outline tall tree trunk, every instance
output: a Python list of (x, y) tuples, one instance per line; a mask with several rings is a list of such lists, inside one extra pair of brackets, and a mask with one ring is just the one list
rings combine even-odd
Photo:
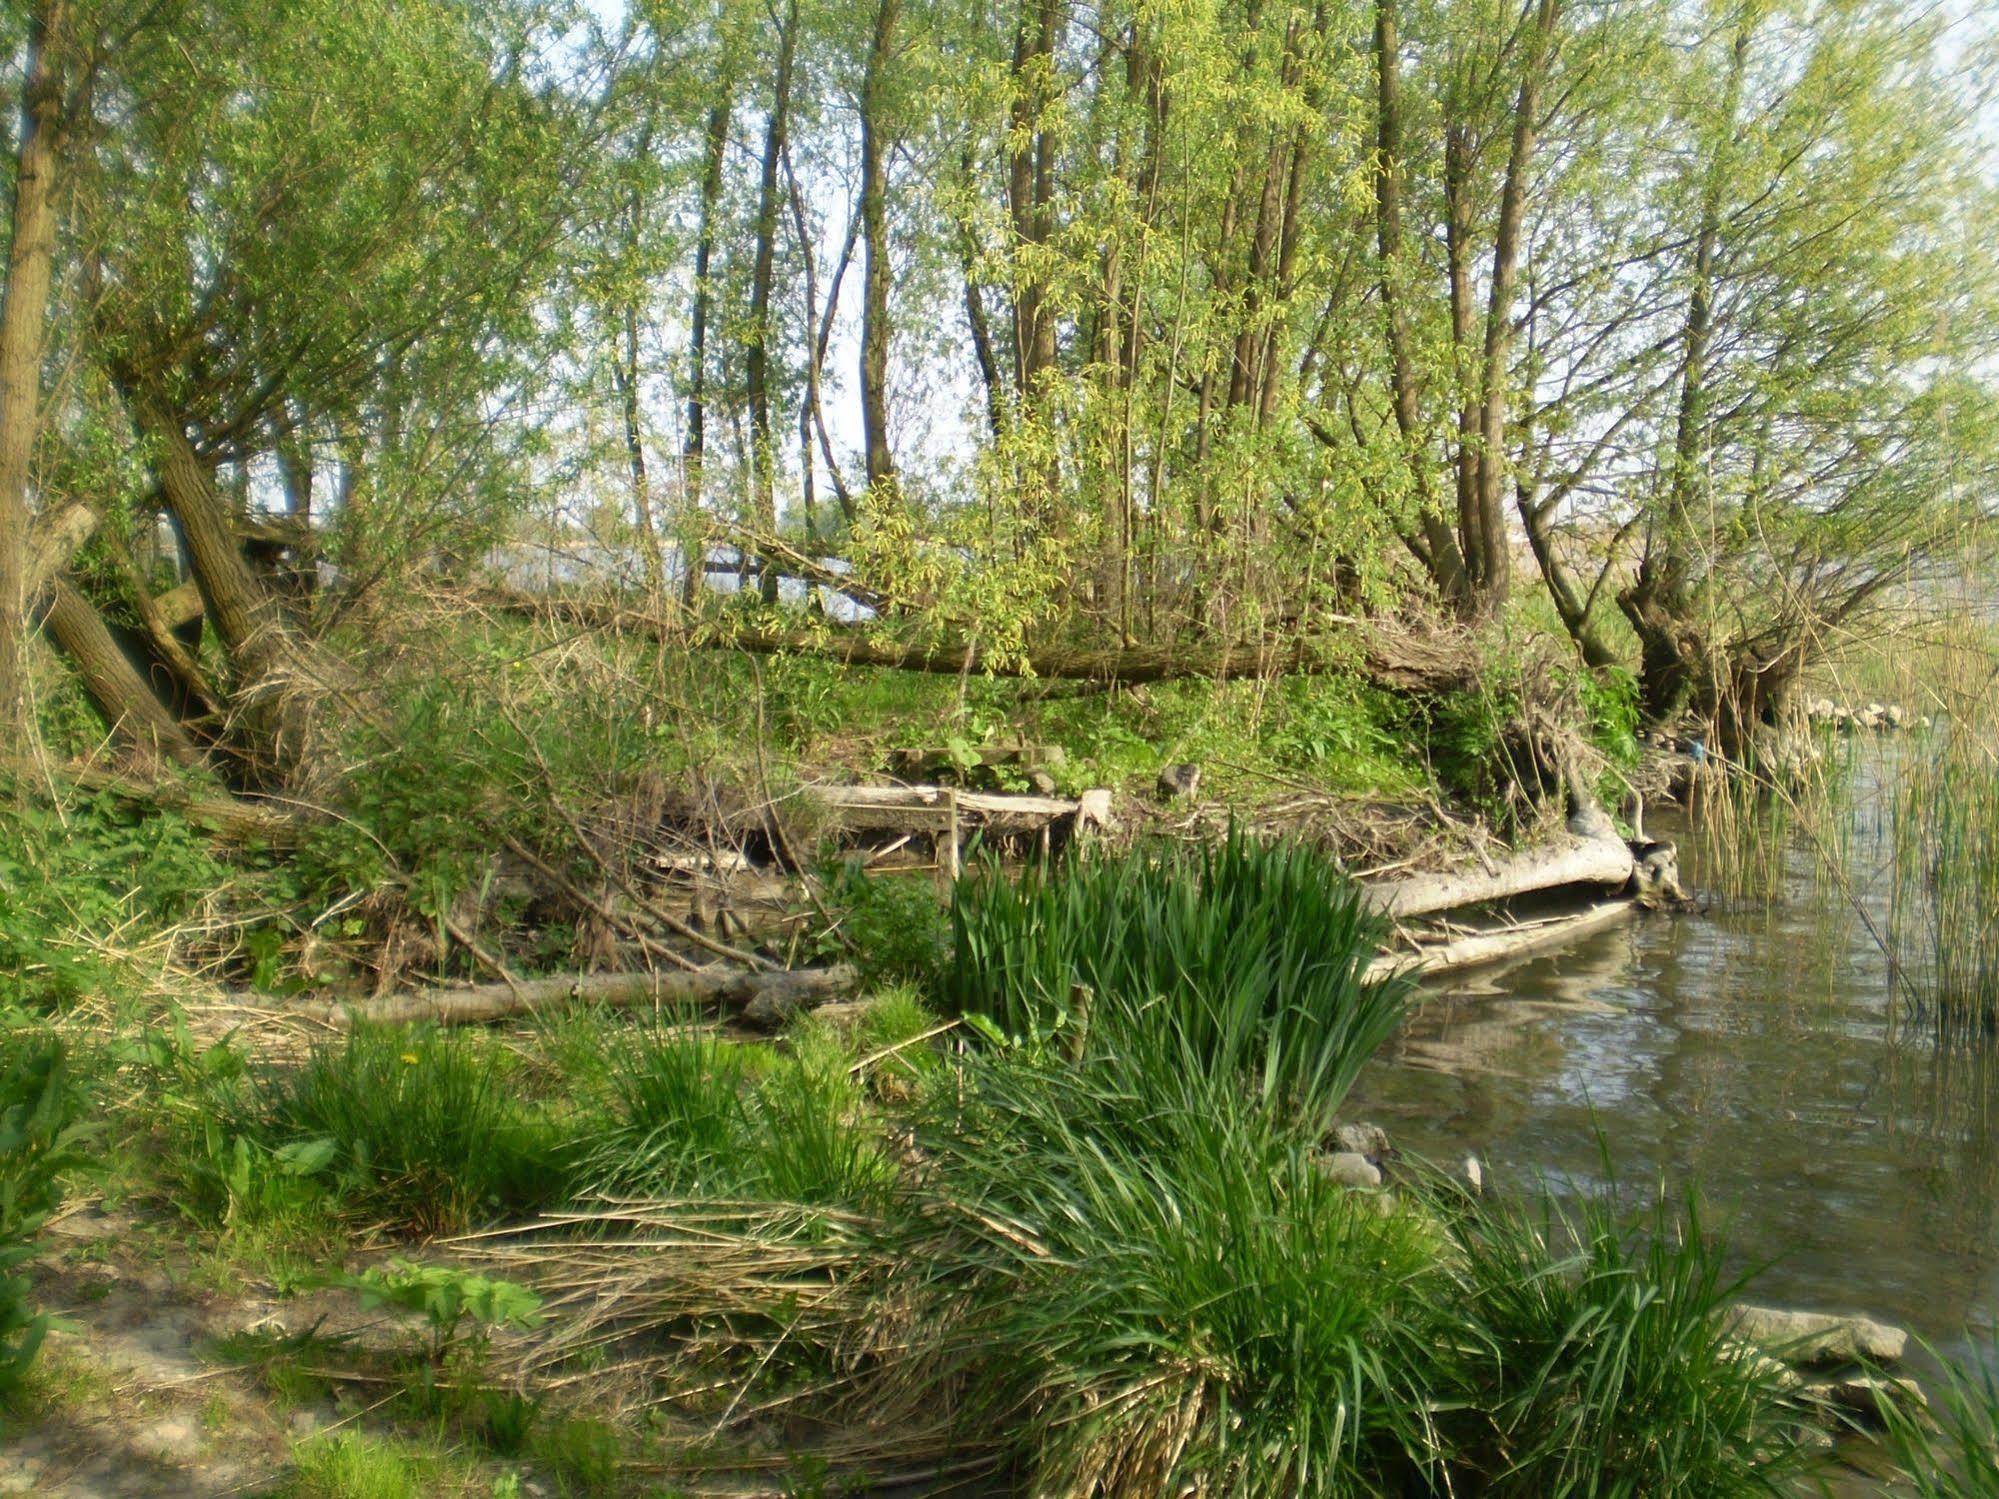
[(887, 74), (893, 51), (900, 0), (878, 0), (860, 95), (861, 165), (860, 212), (864, 227), (865, 257), (860, 389), (867, 485), (871, 487), (889, 480), (894, 470), (889, 435), (888, 385), (892, 270), (887, 211), (887, 156), (889, 148), (883, 116)]
[[(980, 283), (980, 248), (971, 216), (957, 213), (955, 226), (963, 288), (963, 306), (985, 397), (989, 432), (996, 441), (1005, 431), (1006, 394), (991, 324)], [(962, 150), (960, 168), (963, 181), (968, 185), (975, 179), (977, 166), (972, 145), (968, 141)]]
[(613, 359), (614, 380), (620, 399), (628, 478), (640, 537), (642, 561), (648, 591), (657, 599), (663, 599), (665, 579), (660, 539), (653, 510), (649, 474), (645, 453), (641, 418), (638, 314), (635, 295), (628, 298), (622, 310), (619, 344)]
[(733, 97), (732, 81), (723, 79), (720, 97), (710, 109), (706, 129), (695, 254), (693, 298), (690, 316), (688, 363), (689, 367), (683, 445), (683, 491), (689, 534), (682, 542), (691, 554), (683, 558), (683, 601), (692, 606), (702, 584), (705, 561), (695, 529), (702, 507), (706, 445), (707, 387), (707, 332), (713, 300), (712, 274)]
[(1048, 275), (1037, 253), (1052, 234), (1056, 142), (1050, 116), (1056, 101), (1055, 46), (1064, 21), (1064, 0), (1022, 0), (1014, 48), (1007, 199), (1016, 252), (1014, 312), (1015, 395), (1024, 424), (1035, 426), (1046, 455), (1023, 476), (1023, 510), (1033, 525), (1047, 519), (1059, 490), (1059, 468), (1050, 427), (1053, 376), (1057, 357), (1056, 318)]
[[(801, 188), (787, 156), (785, 169), (794, 230), (798, 239), (805, 280), (806, 326), (811, 335), (807, 366), (807, 398), (801, 410), (801, 440), (809, 446), (816, 433), (819, 454), (840, 511), (850, 526), (856, 518), (856, 507), (837, 460), (825, 418), (823, 402), (824, 373), (844, 279), (851, 264), (860, 229), (859, 212), (851, 213), (840, 253), (826, 290), (823, 308), (819, 306), (816, 260), (812, 248), (812, 235)], [(807, 503), (811, 507), (811, 455), (805, 454)]]
[(1432, 474), (1429, 445), (1423, 432), (1419, 390), (1409, 319), (1403, 300), (1402, 149), (1398, 0), (1377, 0), (1376, 25), (1378, 164), (1376, 175), (1376, 226), (1380, 263), (1380, 287), (1387, 330), (1392, 407), (1417, 499), (1418, 552), (1445, 599), (1457, 605), (1464, 597), (1469, 581), (1458, 539), (1440, 511)]
[(1467, 126), (1456, 122), (1446, 126), (1444, 175), (1445, 231), (1454, 386), (1457, 393), (1456, 431), (1453, 457), (1458, 545), (1465, 571), (1465, 586), (1456, 602), (1461, 616), (1474, 619), (1481, 613), (1486, 584), (1485, 567), (1488, 549), (1480, 503), (1477, 451), (1483, 417), (1476, 389), (1473, 344), (1475, 316), (1473, 304), (1473, 153)]
[(1525, 50), (1495, 239), (1483, 348), (1476, 495), (1480, 541), (1478, 611), (1489, 616), (1504, 603), (1510, 588), (1511, 554), (1505, 520), (1509, 359), (1513, 335), (1513, 306), (1521, 259), (1526, 199), (1532, 171), (1541, 94), (1561, 13), (1560, 0), (1539, 0)]
[(63, 113), (61, 51), (66, 14), (63, 0), (52, 0), (31, 9), (7, 282), (0, 310), (0, 746), (20, 744), (27, 708), (21, 667), (26, 625), (30, 466), (39, 425), (40, 384), (55, 235), (54, 181)]
[(1724, 93), (1723, 132), (1706, 171), (1696, 235), (1692, 281), (1681, 333), (1680, 383), (1671, 467), (1665, 482), (1665, 521), (1652, 532), (1633, 584), (1619, 594), (1619, 604), (1640, 640), (1640, 702), (1649, 719), (1667, 719), (1684, 706), (1705, 652), (1695, 620), (1690, 619), (1691, 537), (1698, 497), (1704, 485), (1701, 458), (1705, 422), (1709, 351), (1712, 338), (1715, 264), (1720, 245), (1721, 207), (1740, 112), (1744, 72), (1754, 33), (1746, 23), (1734, 41)]
[[(775, 452), (769, 385), (769, 363), (772, 334), (771, 305), (778, 217), (779, 174), (788, 132), (790, 99), (799, 17), (799, 0), (789, 0), (782, 25), (771, 106), (767, 121), (758, 195), (745, 373), (746, 393), (751, 419), (751, 454), (753, 522), (765, 535), (776, 535)], [(766, 606), (776, 604), (780, 580), (774, 568), (761, 573), (761, 595)]]

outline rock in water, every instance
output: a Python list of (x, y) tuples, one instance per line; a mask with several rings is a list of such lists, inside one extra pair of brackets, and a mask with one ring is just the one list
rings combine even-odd
[(1363, 1155), (1353, 1151), (1339, 1151), (1319, 1158), (1317, 1164), (1321, 1175), (1334, 1184), (1349, 1188), (1372, 1188), (1381, 1186), (1382, 1177), (1378, 1168)]
[(1350, 1153), (1377, 1160), (1391, 1152), (1388, 1137), (1378, 1125), (1366, 1122), (1339, 1125), (1333, 1132), (1333, 1144), (1339, 1152)]
[(1901, 1360), (1909, 1338), (1904, 1330), (1864, 1317), (1795, 1311), (1739, 1304), (1728, 1313), (1727, 1324), (1729, 1332), (1796, 1367), (1833, 1366), (1861, 1361), (1888, 1364)]
[(1166, 766), (1159, 774), (1157, 784), (1160, 794), (1169, 800), (1178, 797), (1193, 797), (1197, 790), (1201, 773), (1201, 766), (1195, 762), (1181, 762)]
[(1885, 1377), (1863, 1374), (1850, 1374), (1827, 1381), (1801, 1384), (1796, 1388), (1799, 1396), (1863, 1426), (1878, 1428), (1897, 1415), (1905, 1419), (1920, 1417), (1929, 1407), (1928, 1397), (1915, 1381), (1906, 1377)]

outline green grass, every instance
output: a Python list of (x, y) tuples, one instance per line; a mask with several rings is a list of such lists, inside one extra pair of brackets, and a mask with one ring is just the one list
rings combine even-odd
[(436, 1499), (519, 1492), (518, 1485), (481, 1480), (475, 1465), (466, 1459), (410, 1440), (348, 1431), (306, 1438), (293, 1449), (294, 1471), (272, 1494), (272, 1499)]
[(1886, 1447), (1908, 1484), (1904, 1491), (1914, 1499), (1990, 1499), (1999, 1494), (1999, 1368), (1994, 1349), (1987, 1345), (1962, 1365), (1942, 1362), (1942, 1376), (1924, 1381), (1932, 1400), (1927, 1411), (1912, 1409), (1905, 1403), (1882, 1402), (1881, 1412), (1886, 1424)]
[(483, 1221), (519, 1216), (564, 1201), (570, 1192), (569, 1126), (545, 1109), (523, 1104), (509, 1087), (499, 1053), (473, 1036), (426, 1027), (377, 1026), (357, 1025), (342, 1042), (317, 1047), (300, 1068), (262, 1078), (239, 1137), (295, 1159), (321, 1160), (347, 1215), (417, 1234), (451, 1233)]
[(1548, 1199), (1535, 1209), (1454, 1214), (1446, 1342), (1450, 1347), (1439, 1394), (1455, 1385), (1458, 1410), (1446, 1418), (1492, 1495), (1592, 1494), (1717, 1496), (1782, 1493), (1807, 1461), (1794, 1436), (1804, 1411), (1792, 1404), (1783, 1370), (1743, 1354), (1726, 1332), (1724, 1314), (1744, 1290), (1745, 1279), (1724, 1270), (1724, 1246), (1704, 1233), (1693, 1200), (1676, 1206), (1661, 1190), (1636, 1224), (1619, 1211), (1613, 1185), (1565, 1210)]
[[(953, 904), (954, 958), (940, 992), (953, 1010), (988, 1017), (1009, 1035), (1026, 1038), (1061, 1033), (1066, 1048), (1133, 1052), (1169, 1047), (1174, 1064), (1216, 1074), (1253, 1091), (1273, 1113), (1296, 1119), (1305, 1132), (1323, 1134), (1360, 1070), (1402, 1018), (1408, 986), (1365, 976), (1384, 929), (1323, 855), (1296, 842), (1262, 843), (1233, 833), (1224, 845), (1187, 851), (1158, 847), (1024, 872), (1017, 881), (988, 868), (962, 881)], [(1072, 1009), (1077, 984), (1089, 990), (1087, 1035)]]
[(763, 1198), (817, 1205), (860, 1205), (880, 1200), (892, 1175), (880, 1141), (880, 1130), (859, 1080), (850, 1074), (848, 1047), (830, 1034), (804, 1028), (784, 1055), (724, 1039), (699, 1025), (664, 1023), (620, 1037), (602, 1065), (606, 1098), (576, 1167), (578, 1181), (621, 1196)]

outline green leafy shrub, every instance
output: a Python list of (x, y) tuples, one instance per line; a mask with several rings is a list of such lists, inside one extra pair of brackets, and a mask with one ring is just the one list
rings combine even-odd
[(32, 1309), (30, 1289), (22, 1268), (33, 1253), (37, 1234), (60, 1203), (62, 1174), (86, 1162), (81, 1147), (94, 1128), (80, 1119), (84, 1102), (81, 1088), (71, 1069), (68, 1049), (61, 1040), (12, 1030), (0, 1038), (0, 1397), (13, 1393), (30, 1367), (47, 1333), (48, 1318)]
[(1398, 785), (1408, 780), (1406, 768), (1399, 760), (1399, 749), (1387, 726), (1393, 714), (1381, 694), (1358, 686), (1347, 677), (1286, 676), (1279, 687), (1279, 719), (1268, 735), (1267, 749), (1278, 763), (1298, 769), (1322, 771), (1341, 783), (1376, 788)]
[(1627, 771), (1636, 766), (1639, 756), (1640, 699), (1639, 684), (1634, 673), (1620, 665), (1593, 671), (1577, 671), (1576, 684), (1588, 720), (1590, 741), (1603, 753), (1612, 766)]
[(367, 1309), (388, 1307), (425, 1316), (430, 1335), (429, 1359), (440, 1367), (447, 1359), (468, 1320), (483, 1338), (494, 1328), (531, 1329), (542, 1324), (541, 1299), (530, 1289), (514, 1282), (487, 1277), (456, 1266), (420, 1264), (406, 1259), (391, 1259), (386, 1266), (327, 1277), (324, 1283), (357, 1291)]
[(0, 892), (0, 1004), (49, 1008), (119, 984), (123, 974), (103, 950), (115, 937), (130, 947), (184, 921), (231, 880), (230, 871), (213, 857), (197, 827), (170, 810), (139, 813), (107, 795), (61, 809), (22, 789), (0, 782)]
[[(1047, 1036), (1069, 1024), (1068, 1046), (1133, 1050), (1172, 1046), (1180, 1063), (1248, 1084), (1275, 1114), (1322, 1132), (1363, 1066), (1401, 1020), (1408, 986), (1367, 979), (1382, 931), (1355, 888), (1318, 852), (1295, 842), (1263, 843), (1233, 833), (1223, 845), (1190, 851), (1153, 848), (1024, 873), (1016, 882), (993, 868), (974, 871), (959, 885), (952, 911), (955, 950), (941, 992), (955, 1011), (986, 1016), (1014, 1036)], [(1078, 984), (1090, 990), (1088, 1036), (1076, 1034), (1071, 993)]]
[(827, 882), (827, 899), (838, 910), (845, 951), (868, 984), (911, 982), (921, 985), (932, 981), (947, 959), (950, 935), (946, 917), (929, 882), (921, 878), (872, 876), (860, 869), (841, 865)]

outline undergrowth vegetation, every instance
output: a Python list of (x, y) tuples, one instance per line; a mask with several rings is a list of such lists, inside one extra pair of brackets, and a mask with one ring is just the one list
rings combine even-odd
[[(1327, 1174), (1328, 1135), (1357, 1074), (1406, 1012), (1408, 990), (1368, 976), (1380, 926), (1329, 859), (1301, 843), (1232, 835), (1219, 845), (1080, 856), (1013, 880), (977, 867), (955, 888), (947, 931), (920, 933), (860, 1008), (796, 1018), (775, 1045), (745, 1042), (696, 1014), (549, 1016), (513, 1033), (359, 1023), (286, 1056), (166, 1027), (119, 1055), (143, 1105), (120, 1125), (123, 1169), (282, 1290), (336, 1286), (417, 1324), (415, 1342), (378, 1348), (309, 1331), (241, 1340), (217, 1354), (300, 1400), (358, 1381), (389, 1441), (332, 1436), (301, 1445), (290, 1493), (476, 1491), (487, 1481), (438, 1442), (529, 1463), (579, 1493), (616, 1492), (635, 1469), (715, 1468), (786, 1450), (799, 1484), (860, 1482), (886, 1467), (942, 1462), (1033, 1493), (1273, 1495), (1411, 1493), (1720, 1495), (1778, 1493), (1805, 1461), (1795, 1399), (1768, 1361), (1739, 1356), (1722, 1316), (1740, 1289), (1690, 1205), (1658, 1197), (1634, 1217), (1614, 1200), (1485, 1202), (1413, 1165), (1386, 1190), (1350, 1189)], [(44, 1210), (72, 1116), (21, 1084), (46, 1164), (20, 1233)], [(872, 1435), (858, 1446), (821, 1439), (857, 1423)]]

